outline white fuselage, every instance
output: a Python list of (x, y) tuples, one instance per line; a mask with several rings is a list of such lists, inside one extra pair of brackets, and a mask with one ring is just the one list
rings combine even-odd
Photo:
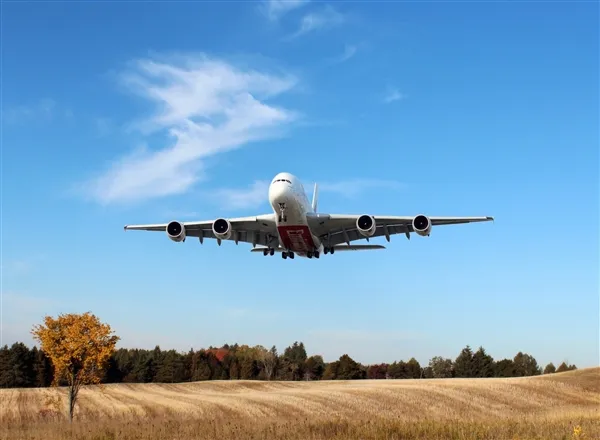
[(268, 196), (270, 204), (274, 211), (276, 218), (280, 246), (286, 251), (302, 256), (306, 256), (307, 252), (323, 252), (323, 245), (320, 241), (311, 231), (307, 219), (307, 214), (315, 212), (306, 195), (304, 188), (298, 178), (288, 173), (279, 173), (270, 184)]

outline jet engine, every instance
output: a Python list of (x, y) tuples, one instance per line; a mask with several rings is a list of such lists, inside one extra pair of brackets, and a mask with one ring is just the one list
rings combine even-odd
[(180, 242), (185, 241), (186, 237), (185, 228), (181, 222), (173, 221), (167, 224), (166, 231), (168, 236), (172, 241), (176, 242)]
[(431, 232), (432, 224), (429, 218), (424, 215), (418, 215), (413, 219), (412, 224), (413, 229), (419, 236), (429, 236)]
[(218, 219), (214, 221), (212, 228), (215, 237), (222, 240), (226, 240), (230, 238), (232, 231), (231, 225), (229, 221), (225, 219)]
[(376, 230), (376, 223), (374, 217), (369, 215), (362, 215), (357, 219), (356, 224), (357, 229), (360, 234), (365, 237), (369, 237), (373, 236)]

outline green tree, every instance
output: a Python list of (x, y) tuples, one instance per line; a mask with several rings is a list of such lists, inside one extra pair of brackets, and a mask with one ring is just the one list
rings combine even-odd
[(503, 359), (495, 363), (495, 377), (513, 377), (516, 375), (515, 371), (515, 367), (514, 363), (512, 359)]
[(321, 355), (313, 355), (306, 360), (304, 369), (305, 373), (305, 379), (310, 380), (319, 380), (322, 378), (325, 368), (325, 364), (323, 359)]
[(442, 356), (434, 356), (429, 362), (429, 366), (431, 369), (431, 373), (433, 378), (451, 378), (453, 375), (453, 364), (451, 359), (440, 357)]
[(576, 370), (578, 368), (574, 365), (569, 365), (568, 363), (564, 362), (562, 362), (556, 370), (557, 373), (559, 373), (572, 370)]
[(11, 357), (11, 353), (8, 345), (4, 345), (0, 350), (0, 388), (11, 388), (15, 386), (13, 382), (12, 371)]
[(418, 361), (413, 357), (406, 363), (406, 368), (407, 378), (419, 379), (421, 376), (421, 367)]
[(556, 372), (556, 368), (552, 362), (549, 362), (544, 369), (543, 374), (552, 374)]
[(53, 381), (54, 374), (52, 365), (51, 361), (41, 349), (37, 349), (37, 347), (34, 347), (33, 355), (34, 361), (35, 387), (50, 387)]
[(472, 371), (473, 377), (493, 377), (495, 373), (494, 362), (493, 358), (487, 354), (484, 348), (480, 346), (478, 350), (473, 354), (472, 363)]
[(541, 369), (538, 365), (534, 357), (526, 353), (518, 352), (513, 359), (515, 375), (519, 377), (527, 376), (531, 376), (538, 375), (542, 373)]
[(473, 354), (472, 350), (468, 344), (461, 352), (455, 360), (454, 365), (454, 369), (455, 377), (465, 378), (474, 377), (473, 360)]

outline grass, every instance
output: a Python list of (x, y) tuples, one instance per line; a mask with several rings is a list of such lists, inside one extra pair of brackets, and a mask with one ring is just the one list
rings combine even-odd
[(82, 388), (74, 422), (70, 427), (63, 413), (57, 414), (46, 404), (47, 398), (65, 391), (53, 389), (0, 389), (0, 439), (79, 439), (83, 440), (184, 439), (196, 440), (219, 439), (247, 440), (252, 439), (312, 440), (323, 439), (389, 440), (394, 439), (454, 439), (458, 440), (493, 439), (503, 440), (600, 439), (600, 367), (531, 378), (415, 380), (382, 380), (299, 382), (219, 381), (178, 384), (118, 384)]

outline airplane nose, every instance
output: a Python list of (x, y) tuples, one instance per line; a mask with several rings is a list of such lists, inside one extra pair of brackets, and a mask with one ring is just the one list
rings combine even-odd
[(269, 198), (272, 205), (276, 205), (280, 203), (286, 203), (288, 186), (281, 182), (277, 182), (270, 186), (269, 191)]

